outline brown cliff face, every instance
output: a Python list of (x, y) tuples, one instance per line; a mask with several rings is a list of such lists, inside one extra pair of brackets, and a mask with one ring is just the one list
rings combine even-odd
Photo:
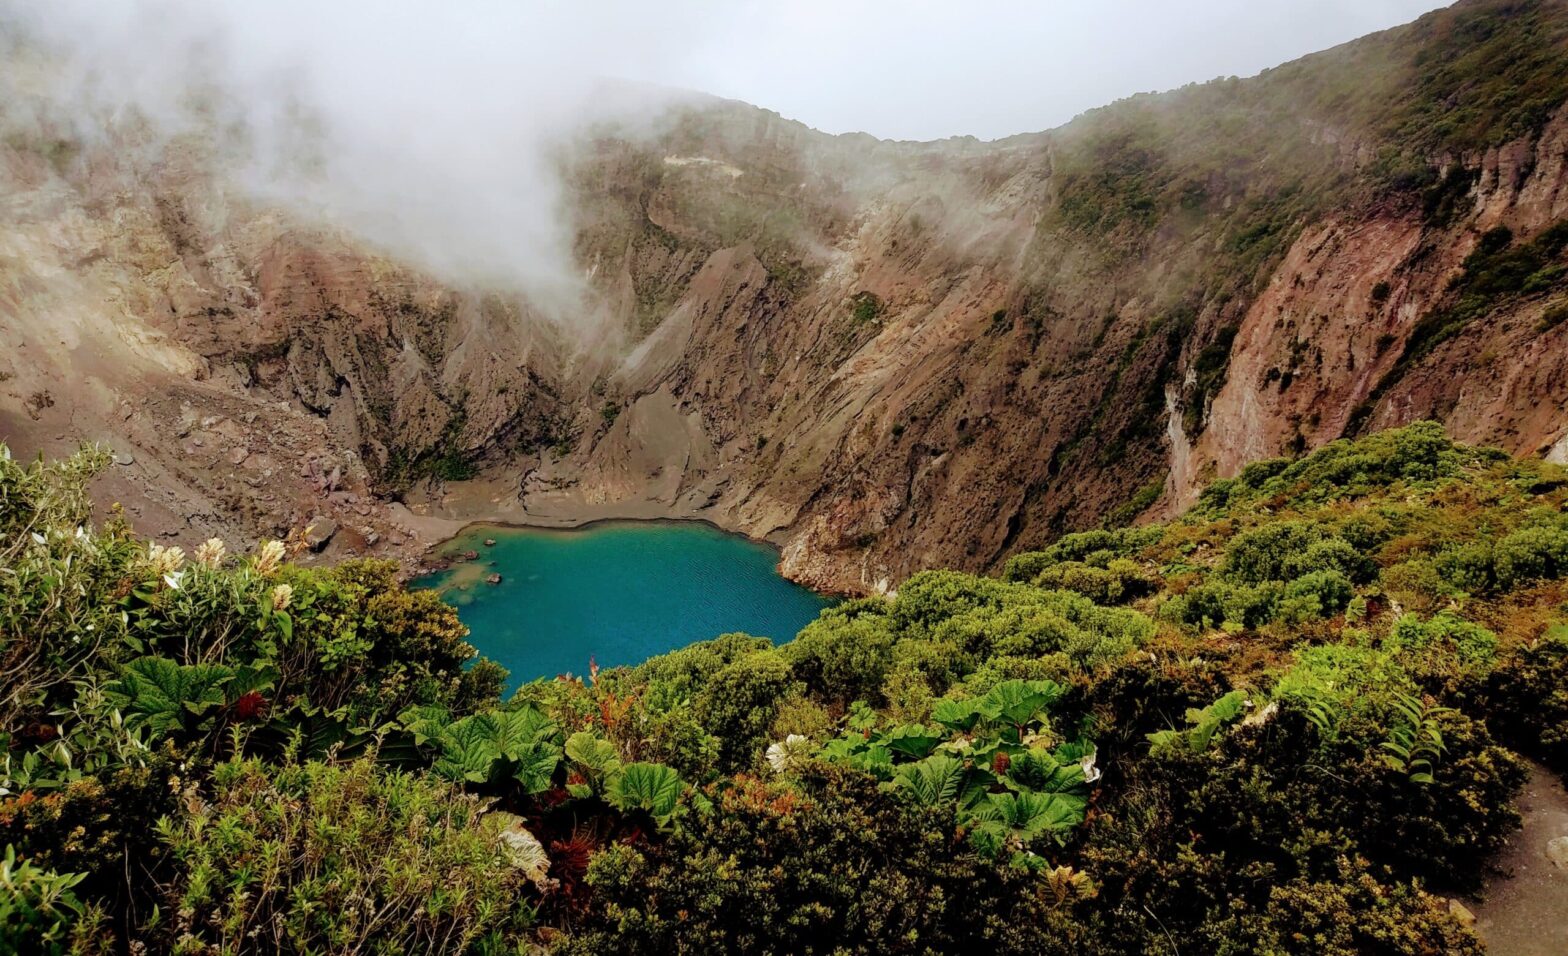
[(0, 326), (13, 346), (0, 360), (0, 429), (20, 451), (97, 437), (129, 453), (108, 489), (154, 530), (249, 537), (325, 517), (344, 529), (329, 551), (407, 550), (464, 517), (559, 523), (606, 515), (692, 515), (783, 544), (785, 573), (817, 587), (858, 593), (889, 586), (924, 566), (983, 569), (1069, 529), (1183, 505), (1203, 482), (1254, 459), (1428, 416), (1444, 420), (1457, 438), (1567, 456), (1564, 252), (1552, 228), (1568, 217), (1568, 7), (1487, 0), (1266, 73), (1123, 102), (1054, 132), (995, 142), (883, 143), (864, 136), (829, 137), (749, 106), (718, 102), (676, 109), (649, 134), (599, 133), (571, 149), (566, 176), (591, 340), (542, 319), (520, 294), (454, 287), (345, 236), (306, 226), (227, 187), (216, 155), (183, 142), (135, 151), (58, 147), (35, 130), (0, 147), (7, 202), (0, 224)]

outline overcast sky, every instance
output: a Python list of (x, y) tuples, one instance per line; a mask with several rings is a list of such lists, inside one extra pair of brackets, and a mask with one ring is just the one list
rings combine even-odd
[(1166, 89), (1223, 75), (1245, 75), (1405, 21), (1447, 4), (1425, 0), (911, 0), (892, 2), (734, 0), (708, 5), (692, 36), (672, 41), (682, 55), (654, 64), (654, 78), (752, 102), (830, 132), (863, 130), (883, 137), (925, 139), (967, 134), (990, 138), (1057, 126), (1082, 111), (1137, 92)]
[[(134, 17), (141, 32), (150, 20), (173, 34), (196, 31), (209, 21), (227, 21), (235, 56), (273, 64), (289, 52), (338, 83), (399, 87), (430, 71), (518, 78), (521, 82), (594, 73), (649, 81), (742, 99), (831, 132), (864, 131), (883, 137), (924, 139), (966, 134), (991, 138), (1057, 126), (1086, 109), (1138, 92), (1165, 89), (1224, 75), (1251, 75), (1267, 67), (1409, 20), (1445, 4), (1424, 0), (587, 0), (548, 3), (543, 0), (328, 0), (148, 0), (109, 4), (55, 0), (0, 0), (0, 8), (76, 12), (74, 32), (103, 31), (105, 22)], [(159, 44), (138, 42), (151, 58)]]

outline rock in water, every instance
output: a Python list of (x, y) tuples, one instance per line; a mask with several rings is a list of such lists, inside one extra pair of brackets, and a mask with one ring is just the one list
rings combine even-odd
[(490, 538), (486, 538), (483, 543), (485, 547), (492, 547), (496, 545), (496, 539)]
[(501, 583), (503, 577), (498, 573), (492, 573), (487, 575), (485, 579), (488, 584), (497, 585)]
[(310, 549), (315, 552), (319, 552), (324, 549), (327, 544), (335, 534), (338, 528), (336, 522), (329, 518), (322, 516), (316, 516), (311, 519), (307, 526), (305, 540)]

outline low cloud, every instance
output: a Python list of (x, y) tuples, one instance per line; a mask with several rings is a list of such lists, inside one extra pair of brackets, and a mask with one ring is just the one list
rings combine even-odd
[(379, 0), (374, 2), (151, 0), (109, 4), (64, 0), (0, 3), (0, 35), (36, 58), (40, 68), (29, 79), (55, 124), (89, 140), (125, 119), (147, 119), (156, 133), (169, 137), (194, 131), (217, 137), (235, 153), (224, 158), (235, 184), (261, 200), (347, 230), (452, 282), (518, 290), (559, 319), (581, 302), (582, 280), (571, 259), (571, 218), (564, 206), (562, 149), (586, 122), (655, 113), (670, 95), (651, 89), (605, 97), (605, 77), (659, 72), (635, 18), (602, 23), (558, 5), (497, 3), (446, 5)]

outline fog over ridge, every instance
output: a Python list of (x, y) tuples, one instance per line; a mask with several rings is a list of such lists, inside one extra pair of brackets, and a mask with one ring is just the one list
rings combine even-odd
[[(1267, 5), (1215, 0), (1161, 4), (1124, 0), (1088, 7), (986, 0), (971, 4), (740, 0), (723, 6), (688, 0), (643, 4), (613, 0), (585, 5), (475, 1), (465, 3), (149, 0), (123, 2), (0, 0), (0, 36), (39, 54), (49, 119), (89, 139), (118, 118), (146, 117), (157, 134), (171, 137), (198, 128), (225, 131), (239, 158), (229, 173), (245, 193), (347, 231), (455, 283), (521, 290), (545, 315), (581, 322), (584, 278), (571, 258), (573, 225), (562, 176), (563, 150), (587, 121), (645, 119), (686, 89), (739, 98), (835, 133), (860, 128), (885, 137), (926, 138), (975, 133), (984, 138), (1057, 126), (1076, 112), (1130, 93), (1265, 66), (1435, 7), (1431, 0), (1289, 0)], [(0, 94), (17, 110), (4, 84), (18, 81), (15, 65), (0, 72)], [(605, 77), (637, 81), (614, 86), (623, 96), (605, 97)]]
[(234, 184), (257, 199), (347, 231), (456, 283), (520, 290), (550, 317), (567, 318), (581, 304), (582, 280), (571, 261), (571, 220), (563, 206), (562, 151), (573, 133), (592, 120), (630, 119), (658, 111), (674, 91), (619, 85), (610, 97), (600, 71), (585, 57), (590, 45), (614, 39), (585, 32), (582, 20), (541, 11), (495, 9), (482, 20), (446, 7), (364, 3), (316, 4), (295, 0), (250, 5), (177, 0), (150, 0), (108, 5), (65, 0), (55, 4), (0, 4), (0, 30), (34, 60), (35, 71), (13, 65), (0, 80), (32, 92), (50, 126), (93, 142), (118, 123), (144, 120), (155, 137), (219, 133)]

